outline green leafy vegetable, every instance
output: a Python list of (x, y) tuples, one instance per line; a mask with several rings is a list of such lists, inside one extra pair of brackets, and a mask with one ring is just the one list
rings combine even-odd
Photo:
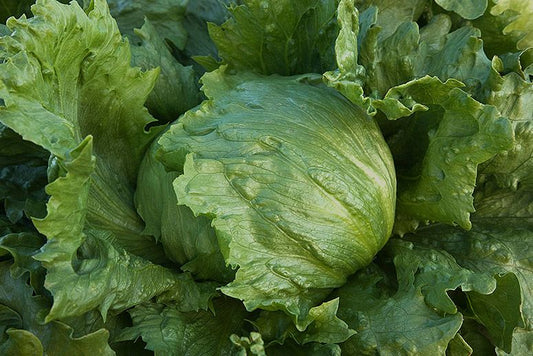
[(533, 255), (533, 144), (533, 2), (524, 0), (77, 0), (1, 0), (0, 5), (0, 333), (0, 355), (227, 355), (231, 356), (448, 355), (533, 355)]

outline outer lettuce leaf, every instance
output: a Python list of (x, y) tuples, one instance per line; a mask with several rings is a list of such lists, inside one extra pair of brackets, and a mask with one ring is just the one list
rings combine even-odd
[(416, 21), (420, 17), (427, 6), (429, 1), (427, 0), (406, 0), (402, 1), (388, 0), (356, 0), (355, 4), (362, 13), (370, 8), (375, 7), (369, 13), (379, 12), (379, 16), (372, 21), (376, 21), (374, 27), (379, 28), (378, 32), (380, 37), (385, 38), (393, 34), (400, 25), (405, 22)]
[[(337, 313), (339, 305), (339, 298), (331, 300), (311, 309), (306, 319), (301, 321), (299, 325), (295, 325), (287, 315), (281, 312), (275, 312), (263, 311), (259, 318), (253, 322), (254, 325), (265, 340), (273, 343), (285, 344), (287, 339), (291, 339), (301, 345), (315, 342), (325, 344), (334, 344), (344, 342), (356, 332), (349, 329), (346, 323), (337, 317)], [(300, 331), (305, 329), (305, 332)]]
[[(477, 102), (457, 87), (460, 83), (450, 80), (444, 84), (435, 78), (426, 77), (391, 89), (383, 100), (376, 100), (373, 104), (392, 118), (419, 111), (413, 116), (403, 120), (402, 129), (388, 139), (398, 170), (398, 194), (396, 224), (395, 231), (401, 234), (416, 228), (420, 221), (428, 220), (458, 224), (467, 230), (471, 225), (469, 217), (474, 210), (472, 196), (477, 178), (477, 165), (491, 158), (497, 153), (512, 147), (512, 129), (508, 120), (499, 116), (495, 108)], [(412, 145), (413, 140), (419, 140), (419, 145)]]
[(179, 63), (172, 55), (169, 49), (157, 32), (151, 22), (147, 19), (140, 30), (135, 30), (135, 35), (142, 40), (140, 46), (132, 46), (132, 65), (139, 66), (145, 70), (160, 67), (160, 74), (156, 82), (153, 90), (148, 97), (146, 105), (152, 115), (161, 121), (165, 122), (174, 121), (178, 116), (196, 105), (201, 101), (201, 97), (199, 89), (197, 85), (196, 76), (191, 66), (186, 67)]
[(485, 84), (489, 77), (491, 70), (491, 63), (484, 53), (479, 29), (469, 26), (464, 26), (443, 36), (450, 28), (450, 22), (444, 16), (434, 18), (432, 22), (420, 31), (420, 45), (415, 57), (415, 77), (421, 77), (425, 75), (437, 76), (443, 81), (453, 78), (460, 81), (466, 85), (466, 90), (476, 98), (481, 100)]
[(394, 263), (397, 271), (399, 290), (407, 288), (412, 284), (416, 289), (421, 291), (427, 305), (446, 314), (455, 314), (459, 310), (447, 293), (461, 287), (461, 291), (474, 291), (479, 294), (484, 295), (493, 293), (496, 288), (497, 283), (491, 271), (485, 272), (469, 270), (458, 264), (452, 256), (444, 251), (410, 244), (400, 240), (392, 240), (386, 248), (386, 253), (394, 258)]
[(0, 284), (2, 288), (0, 292), (0, 322), (2, 334), (0, 338), (0, 353), (8, 355), (32, 355), (64, 353), (68, 354), (91, 355), (95, 353), (103, 355), (114, 355), (107, 342), (109, 335), (107, 330), (101, 329), (80, 337), (73, 337), (73, 331), (70, 327), (63, 323), (55, 321), (45, 325), (39, 323), (38, 316), (49, 307), (46, 299), (41, 296), (32, 296), (33, 289), (27, 285), (23, 279), (13, 279), (10, 275), (8, 262), (1, 262), (0, 267)]
[[(382, 15), (379, 9), (373, 6), (369, 7), (359, 16), (351, 1), (341, 1), (339, 5), (338, 19), (341, 30), (336, 43), (336, 53), (338, 70), (325, 74), (325, 81), (356, 103), (364, 103), (367, 107), (369, 99), (362, 97), (363, 93), (371, 99), (376, 98), (380, 99), (393, 87), (429, 75), (438, 77), (443, 81), (453, 78), (464, 83), (470, 93), (480, 96), (484, 85), (491, 71), (491, 64), (483, 52), (479, 30), (467, 25), (449, 33), (452, 23), (447, 15), (434, 16), (429, 24), (419, 29), (418, 24), (412, 21), (418, 12), (414, 3), (407, 16), (400, 16), (401, 21), (390, 19), (390, 9), (396, 9), (394, 5)], [(395, 26), (384, 24), (386, 20)]]
[[(514, 329), (523, 325), (521, 318), (525, 318), (525, 327), (530, 330), (532, 310), (531, 303), (531, 260), (527, 253), (532, 227), (531, 223), (514, 217), (510, 219), (496, 218), (475, 222), (471, 231), (467, 232), (443, 226), (428, 228), (419, 230), (416, 235), (410, 238), (418, 243), (427, 244), (444, 249), (454, 256), (460, 265), (475, 271), (485, 271), (495, 274), (514, 273), (519, 283), (519, 288), (512, 274), (507, 277), (504, 285), (492, 295), (481, 297), (469, 293), (470, 304), (476, 318), (480, 322), (487, 328), (492, 343), (509, 352)], [(495, 315), (494, 310), (500, 310), (504, 312)], [(520, 305), (523, 314), (519, 315)]]
[(209, 24), (209, 35), (217, 46), (219, 56), (232, 68), (257, 72), (263, 74), (273, 74), (288, 75), (304, 73), (321, 73), (334, 67), (334, 56), (332, 44), (337, 32), (335, 17), (336, 4), (334, 0), (285, 0), (273, 2), (254, 0), (243, 0), (243, 5), (230, 7), (231, 18), (220, 26)]
[(210, 99), (197, 110), (189, 112), (160, 138), (161, 159), (168, 168), (184, 172), (174, 183), (179, 203), (187, 205), (198, 215), (202, 214), (212, 218), (222, 252), (227, 263), (239, 267), (234, 281), (221, 289), (226, 294), (244, 300), (247, 309), (262, 308), (272, 310), (282, 309), (298, 318), (305, 318), (310, 308), (324, 298), (329, 289), (344, 284), (346, 276), (368, 263), (390, 236), (395, 190), (394, 173), (388, 150), (375, 123), (359, 109), (331, 90), (302, 83), (306, 78), (263, 77), (250, 74), (228, 75), (219, 70), (205, 75), (203, 79), (205, 93)]
[(460, 328), (463, 317), (459, 313), (444, 316), (440, 315), (426, 305), (422, 293), (411, 284), (402, 286), (395, 292), (383, 272), (374, 265), (367, 269), (359, 272), (344, 286), (336, 292), (340, 299), (339, 316), (348, 323), (350, 327), (355, 329), (357, 334), (341, 345), (343, 355), (402, 354), (406, 355), (429, 354), (443, 354), (449, 342)]
[(163, 256), (161, 250), (150, 237), (142, 236), (143, 223), (135, 211), (133, 204), (133, 194), (137, 172), (142, 156), (150, 141), (157, 132), (148, 133), (143, 129), (152, 119), (143, 104), (155, 81), (157, 71), (144, 72), (130, 67), (129, 45), (122, 39), (115, 22), (109, 14), (105, 1), (97, 0), (87, 14), (74, 2), (70, 5), (63, 5), (53, 0), (39, 0), (32, 10), (36, 17), (29, 19), (9, 19), (8, 26), (14, 31), (12, 36), (2, 37), (0, 41), (0, 56), (4, 62), (0, 66), (0, 96), (6, 105), (0, 107), (0, 122), (14, 130), (24, 138), (48, 150), (54, 157), (49, 168), (51, 181), (62, 172), (57, 171), (57, 160), (65, 159), (68, 152), (76, 147), (89, 134), (94, 136), (94, 152), (97, 158), (95, 172), (91, 178), (92, 182), (89, 194), (87, 221), (97, 234), (117, 243), (132, 252), (156, 260), (161, 260)]
[(133, 321), (133, 326), (124, 330), (119, 339), (124, 340), (132, 340), (141, 337), (147, 343), (146, 348), (153, 351), (157, 355), (193, 356), (198, 355), (237, 355), (238, 348), (230, 340), (231, 334), (244, 334), (245, 319), (247, 315), (246, 311), (240, 302), (229, 299), (219, 299), (214, 301), (214, 307), (215, 315), (209, 311), (191, 312), (185, 313), (172, 306), (165, 306), (161, 304), (148, 303), (139, 305), (129, 311)]
[(528, 48), (533, 46), (533, 26), (531, 22), (531, 15), (533, 15), (533, 5), (530, 1), (524, 0), (490, 0), (488, 8), (484, 15), (473, 22), (475, 26), (481, 29), (485, 49), (490, 56), (503, 54), (509, 52), (514, 52)]
[[(474, 220), (474, 224), (472, 230), (468, 232), (445, 226), (438, 226), (421, 229), (414, 235), (410, 235), (409, 239), (417, 243), (436, 246), (449, 252), (457, 261), (460, 265), (473, 271), (483, 271), (494, 274), (514, 273), (519, 280), (522, 297), (522, 310), (527, 329), (531, 328), (532, 309), (531, 284), (531, 259), (528, 253), (528, 246), (531, 240), (532, 223), (531, 218), (522, 218), (518, 217), (502, 218), (495, 216), (490, 218)], [(507, 303), (517, 298), (516, 291), (514, 296), (508, 295), (503, 302)], [(514, 318), (514, 326), (520, 326), (513, 314), (509, 313), (503, 317)], [(505, 331), (496, 329), (490, 334), (501, 333)], [(508, 288), (502, 292), (512, 293), (513, 289)], [(483, 319), (491, 316), (484, 315)], [(507, 339), (506, 343), (511, 342)]]
[(522, 79), (515, 73), (510, 73), (502, 77), (490, 93), (487, 102), (497, 108), (503, 116), (508, 117), (511, 121), (515, 136), (515, 142), (512, 148), (496, 156), (480, 169), (481, 178), (485, 179), (490, 176), (495, 178), (499, 186), (506, 188), (518, 189), (519, 185), (523, 188), (527, 187), (528, 191), (533, 191), (533, 145), (530, 144), (533, 140), (533, 84)]
[(155, 157), (157, 150), (161, 147), (155, 140), (142, 161), (138, 178), (138, 185), (135, 196), (136, 205), (139, 213), (146, 224), (145, 233), (154, 236), (160, 240), (169, 259), (181, 266), (182, 270), (189, 271), (198, 279), (208, 279), (228, 282), (233, 279), (234, 273), (226, 265), (220, 250), (215, 232), (211, 225), (211, 220), (204, 216), (195, 217), (192, 211), (187, 206), (179, 205), (172, 184), (179, 174), (175, 172), (167, 172), (162, 164)]
[(39, 262), (32, 257), (36, 255), (45, 242), (45, 238), (35, 233), (22, 232), (8, 234), (0, 237), (0, 248), (9, 252), (13, 258), (13, 263), (10, 269), (13, 278), (21, 278), (25, 273), (29, 273), (30, 279), (30, 284), (37, 293), (42, 295), (46, 295), (43, 285), (46, 271)]
[[(427, 354), (443, 354), (446, 348), (450, 354), (464, 354), (470, 348), (456, 333), (462, 323), (462, 316), (459, 312), (454, 300), (446, 292), (460, 289), (468, 294), (470, 304), (476, 318), (485, 324), (490, 334), (495, 336), (492, 342), (505, 348), (510, 341), (513, 329), (521, 324), (520, 306), (522, 301), (518, 284), (512, 273), (499, 278), (495, 269), (471, 268), (443, 250), (437, 235), (421, 241), (416, 235), (406, 235), (414, 244), (396, 239), (391, 239), (378, 259), (381, 269), (374, 265), (358, 273), (344, 286), (336, 292), (340, 299), (339, 316), (358, 332), (343, 345), (343, 353), (350, 354), (400, 353), (408, 355)], [(396, 281), (390, 278), (394, 275), (388, 263), (391, 259), (394, 263)], [(495, 316), (494, 310), (506, 311)]]
[(178, 288), (184, 283), (191, 283), (176, 273), (112, 246), (110, 242), (93, 235), (86, 236), (85, 227), (85, 217), (88, 212), (88, 199), (91, 186), (90, 178), (95, 168), (95, 163), (92, 154), (92, 140), (90, 135), (80, 146), (66, 155), (68, 159), (60, 162), (66, 175), (57, 179), (46, 187), (47, 192), (51, 197), (47, 205), (48, 215), (42, 220), (34, 219), (34, 223), (38, 230), (46, 236), (48, 241), (39, 254), (34, 256), (47, 270), (45, 286), (53, 295), (54, 303), (44, 321), (49, 321), (82, 314), (98, 307), (105, 321), (108, 310), (123, 310), (149, 299), (173, 288)]
[(508, 353), (511, 352), (513, 332), (516, 326), (523, 327), (523, 321), (520, 307), (522, 302), (521, 298), (520, 285), (516, 277), (513, 273), (509, 273), (497, 278), (497, 287), (493, 294), (485, 295), (474, 292), (467, 293), (467, 295), (470, 307), (476, 318), (481, 324), (485, 326), (494, 344)]

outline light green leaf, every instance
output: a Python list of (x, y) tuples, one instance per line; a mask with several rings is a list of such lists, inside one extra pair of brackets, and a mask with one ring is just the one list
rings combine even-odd
[(435, 0), (436, 3), (448, 11), (452, 11), (456, 13), (462, 17), (466, 19), (471, 20), (475, 19), (481, 16), (485, 11), (487, 7), (488, 0), (471, 0), (467, 1), (455, 0)]
[(149, 299), (184, 283), (182, 277), (169, 269), (153, 264), (146, 260), (115, 247), (108, 241), (93, 235), (87, 235), (85, 216), (88, 212), (88, 202), (91, 185), (90, 178), (95, 168), (94, 158), (92, 154), (92, 140), (90, 135), (80, 146), (66, 155), (67, 159), (59, 162), (66, 175), (57, 179), (46, 187), (47, 193), (51, 196), (47, 205), (48, 215), (43, 219), (34, 219), (34, 223), (38, 230), (46, 236), (48, 240), (40, 253), (34, 256), (47, 270), (45, 286), (53, 295), (54, 303), (45, 320), (47, 321), (82, 314), (98, 307), (104, 320), (108, 310), (123, 310)]
[(239, 351), (237, 351), (238, 355), (249, 355), (266, 356), (264, 347), (264, 343), (260, 334), (256, 332), (251, 332), (249, 337), (244, 336), (240, 337), (234, 333), (230, 337), (231, 342), (238, 347)]
[(471, 291), (466, 294), (470, 307), (476, 318), (480, 323), (486, 327), (494, 344), (509, 354), (511, 351), (513, 331), (517, 327), (524, 327), (520, 308), (522, 300), (519, 281), (513, 273), (509, 273), (502, 276), (496, 276), (497, 284), (497, 288), (493, 293), (486, 295)]
[(131, 340), (141, 337), (147, 343), (146, 348), (153, 351), (157, 355), (191, 356), (200, 355), (227, 355), (235, 347), (229, 339), (232, 334), (244, 334), (244, 324), (247, 313), (240, 302), (229, 299), (219, 299), (214, 302), (214, 308), (215, 314), (205, 311), (184, 313), (171, 306), (165, 306), (161, 304), (142, 304), (137, 306), (129, 311), (133, 321), (133, 326), (124, 330), (118, 340)]
[(462, 81), (466, 86), (468, 91), (477, 97), (483, 95), (483, 89), (491, 71), (491, 63), (483, 51), (479, 30), (469, 26), (461, 27), (450, 33), (451, 22), (448, 16), (442, 14), (433, 17), (427, 25), (419, 29), (419, 25), (415, 22), (424, 7), (424, 1), (396, 2), (380, 1), (385, 7), (385, 12), (381, 12), (379, 6), (363, 6), (364, 10), (359, 16), (351, 1), (340, 1), (338, 13), (340, 31), (336, 42), (337, 70), (325, 74), (326, 83), (338, 90), (355, 103), (368, 108), (372, 112), (371, 102), (375, 99), (381, 99), (391, 88), (428, 75), (437, 77), (443, 81), (451, 79)]
[(486, 56), (483, 50), (483, 43), (480, 38), (480, 30), (470, 26), (464, 26), (447, 34), (443, 33), (445, 29), (449, 30), (450, 22), (441, 17), (437, 17), (420, 32), (421, 39), (420, 46), (414, 59), (415, 75), (420, 78), (425, 75), (436, 76), (442, 81), (453, 79), (458, 80), (466, 85), (466, 90), (478, 100), (482, 95), (483, 89), (491, 71), (491, 62)]
[(482, 16), (473, 21), (473, 25), (481, 30), (481, 36), (484, 42), (484, 49), (490, 57), (528, 48), (533, 46), (533, 40), (532, 33), (533, 27), (528, 19), (533, 13), (533, 8), (530, 1), (524, 0), (490, 0), (486, 11)]
[(358, 64), (358, 50), (359, 18), (357, 9), (352, 1), (348, 0), (341, 0), (338, 7), (337, 16), (340, 30), (335, 43), (336, 60), (338, 69), (324, 73), (324, 80), (327, 85), (334, 88), (345, 96), (351, 101), (356, 104), (364, 107), (368, 106), (363, 96), (363, 88), (365, 75), (365, 71), (364, 67)]
[[(516, 46), (517, 49), (525, 49), (533, 46), (533, 26), (530, 20), (530, 17), (533, 13), (533, 5), (530, 1), (524, 0), (498, 0), (490, 10), (491, 15), (496, 16), (505, 16), (508, 23), (503, 29), (503, 35), (510, 35), (518, 39)], [(515, 16), (508, 16), (511, 14)]]
[(230, 7), (230, 19), (220, 26), (209, 24), (209, 33), (218, 50), (218, 54), (229, 67), (241, 70), (248, 70), (263, 74), (273, 74), (288, 75), (306, 73), (321, 73), (334, 67), (333, 41), (337, 34), (337, 28), (335, 22), (336, 0), (284, 0), (272, 2), (257, 0), (243, 0), (241, 5), (234, 5)]
[(306, 77), (263, 77), (250, 74), (228, 75), (219, 70), (205, 75), (203, 79), (205, 93), (210, 98), (197, 111), (190, 111), (161, 137), (161, 159), (168, 169), (185, 172), (174, 183), (179, 203), (189, 206), (196, 214), (210, 217), (226, 262), (239, 268), (234, 281), (221, 289), (223, 293), (244, 300), (248, 309), (284, 310), (299, 318), (304, 318), (311, 307), (324, 298), (329, 289), (342, 285), (347, 275), (369, 263), (375, 253), (384, 245), (390, 234), (395, 188), (394, 174), (388, 150), (375, 123), (362, 111), (332, 90), (307, 84)]
[(198, 279), (208, 279), (227, 282), (233, 279), (234, 274), (230, 268), (226, 266), (218, 245), (217, 237), (209, 219), (203, 216), (195, 217), (192, 211), (187, 206), (179, 205), (172, 184), (174, 180), (179, 174), (175, 172), (167, 172), (164, 166), (155, 157), (157, 150), (161, 147), (155, 140), (144, 158), (140, 166), (135, 197), (136, 205), (140, 215), (146, 223), (145, 233), (153, 236), (160, 240), (167, 256), (174, 262), (181, 266), (183, 270), (191, 272)]
[(62, 173), (53, 170), (57, 160), (65, 159), (68, 152), (78, 146), (88, 134), (94, 137), (94, 153), (97, 159), (89, 195), (87, 220), (95, 232), (132, 252), (159, 261), (164, 259), (161, 249), (148, 237), (142, 235), (143, 223), (134, 210), (133, 195), (138, 168), (143, 154), (157, 130), (145, 132), (145, 126), (153, 120), (143, 105), (155, 82), (157, 71), (143, 72), (130, 66), (130, 52), (128, 43), (123, 40), (104, 0), (96, 0), (87, 14), (74, 2), (67, 6), (52, 0), (39, 0), (32, 10), (35, 16), (29, 19), (9, 19), (8, 24), (14, 35), (0, 38), (0, 92), (5, 106), (0, 106), (0, 121), (23, 137), (49, 151), (55, 158), (50, 161), (50, 182)]
[(146, 70), (160, 67), (160, 73), (155, 85), (146, 102), (146, 106), (154, 117), (161, 121), (166, 122), (177, 120), (178, 116), (201, 102), (201, 96), (197, 83), (197, 79), (192, 67), (186, 67), (181, 64), (172, 56), (170, 51), (150, 21), (147, 18), (143, 26), (140, 30), (135, 29), (135, 34), (141, 41), (140, 46), (132, 46), (132, 64)]

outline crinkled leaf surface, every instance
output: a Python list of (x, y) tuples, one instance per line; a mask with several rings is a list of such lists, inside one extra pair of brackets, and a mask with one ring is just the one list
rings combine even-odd
[[(75, 2), (69, 5), (63, 5), (55, 1), (43, 0), (31, 8), (35, 16), (29, 19), (10, 19), (7, 24), (15, 33), (11, 36), (2, 37), (0, 41), (0, 55), (3, 60), (0, 71), (0, 97), (4, 100), (5, 106), (0, 107), (0, 121), (21, 135), (24, 139), (43, 147), (60, 160), (65, 158), (67, 153), (76, 147), (89, 134), (94, 136), (94, 153), (97, 157), (95, 173), (91, 177), (92, 182), (89, 194), (87, 220), (93, 229), (132, 252), (157, 260), (162, 258), (162, 252), (149, 237), (141, 235), (143, 225), (133, 206), (133, 193), (138, 167), (147, 145), (157, 132), (147, 133), (144, 126), (153, 120), (143, 105), (154, 83), (157, 71), (144, 72), (130, 67), (129, 45), (122, 38), (104, 0), (96, 0), (89, 13), (85, 13)], [(50, 181), (59, 174), (56, 159), (50, 162)]]
[(497, 283), (491, 272), (472, 271), (459, 265), (451, 255), (444, 251), (409, 244), (400, 240), (391, 240), (385, 251), (389, 255), (394, 258), (400, 289), (413, 284), (423, 295), (428, 305), (447, 314), (457, 314), (457, 308), (446, 292), (460, 287), (462, 291), (475, 291), (480, 294), (485, 295), (494, 292)]
[(124, 330), (123, 334), (118, 338), (124, 340), (131, 340), (140, 336), (147, 344), (146, 348), (153, 351), (157, 355), (193, 356), (198, 355), (232, 355), (231, 351), (236, 348), (229, 339), (232, 334), (244, 334), (244, 319), (247, 315), (246, 311), (240, 302), (229, 299), (219, 299), (213, 302), (215, 314), (209, 311), (192, 312), (184, 313), (174, 307), (151, 303), (141, 304), (129, 311), (133, 321), (133, 326)]
[(492, 274), (513, 272), (518, 279), (522, 293), (523, 304), (522, 309), (527, 328), (531, 327), (532, 310), (531, 283), (532, 260), (529, 247), (532, 236), (532, 226), (531, 219), (503, 218), (493, 217), (481, 220), (474, 220), (472, 231), (463, 231), (456, 228), (444, 226), (438, 226), (421, 229), (414, 235), (408, 238), (419, 243), (440, 247), (452, 255), (460, 265), (475, 272), (494, 273)]
[(405, 285), (396, 292), (389, 282), (384, 277), (383, 271), (374, 265), (367, 269), (359, 271), (348, 283), (336, 292), (340, 299), (339, 317), (347, 322), (357, 333), (341, 345), (343, 355), (364, 355), (387, 354), (417, 355), (422, 354), (443, 354), (449, 342), (459, 330), (462, 322), (462, 317), (459, 313), (445, 316), (438, 314), (424, 302), (424, 297), (420, 291), (411, 284)]
[(506, 26), (502, 29), (503, 34), (513, 38), (516, 42), (516, 49), (525, 49), (533, 46), (533, 26), (530, 20), (530, 17), (533, 13), (533, 4), (526, 0), (500, 0), (496, 2), (492, 1), (495, 5), (490, 8), (490, 15), (498, 17), (506, 23)]
[[(328, 85), (332, 86), (356, 103), (366, 102), (372, 98), (382, 98), (390, 88), (427, 75), (436, 76), (445, 81), (451, 78), (462, 81), (470, 92), (480, 96), (484, 84), (487, 80), (491, 69), (490, 61), (483, 52), (480, 31), (470, 26), (463, 26), (450, 33), (451, 21), (447, 15), (437, 15), (425, 26), (420, 29), (418, 24), (414, 22), (420, 11), (416, 2), (407, 2), (411, 6), (406, 5), (409, 11), (403, 16), (401, 10), (396, 9), (396, 1), (393, 5), (386, 4), (387, 12), (382, 13), (378, 7), (370, 6), (359, 15), (351, 1), (341, 1), (339, 5), (338, 18), (340, 29), (335, 48), (338, 67), (336, 72), (326, 73), (325, 78)], [(362, 98), (361, 87), (368, 98)]]
[(304, 73), (321, 73), (334, 67), (334, 60), (333, 43), (337, 33), (335, 18), (336, 4), (335, 0), (283, 0), (277, 1), (243, 0), (241, 5), (230, 7), (231, 16), (226, 22), (219, 26), (213, 24), (209, 25), (209, 33), (218, 50), (219, 55), (231, 68), (248, 70), (264, 74), (273, 74), (288, 75)]
[(367, 264), (389, 238), (395, 193), (394, 174), (388, 150), (376, 125), (366, 114), (330, 89), (306, 84), (303, 78), (263, 77), (250, 74), (228, 75), (221, 70), (204, 75), (204, 91), (210, 99), (197, 110), (189, 112), (160, 138), (161, 159), (168, 168), (184, 172), (174, 183), (179, 203), (189, 206), (195, 213), (209, 216), (217, 233), (221, 250), (228, 264), (239, 267), (234, 281), (221, 290), (226, 294), (244, 300), (247, 308), (283, 309), (295, 316), (304, 317), (311, 306), (324, 297), (328, 289), (343, 284), (347, 275)]
[(252, 322), (266, 341), (284, 344), (287, 339), (291, 338), (299, 344), (305, 344), (315, 342), (326, 344), (332, 344), (344, 342), (355, 333), (353, 330), (349, 329), (347, 324), (337, 317), (339, 302), (338, 298), (325, 302), (318, 306), (311, 308), (307, 317), (295, 326), (291, 319), (285, 314), (281, 312), (274, 312), (264, 311), (258, 319)]
[(47, 205), (48, 213), (44, 219), (35, 219), (34, 224), (49, 240), (36, 257), (47, 270), (45, 286), (52, 293), (54, 300), (52, 308), (47, 316), (46, 321), (82, 314), (98, 307), (104, 320), (108, 310), (123, 310), (156, 296), (184, 282), (180, 276), (172, 271), (115, 247), (107, 240), (85, 232), (85, 217), (88, 212), (88, 202), (91, 185), (91, 177), (95, 168), (94, 156), (92, 156), (92, 140), (90, 135), (80, 146), (66, 155), (67, 159), (60, 162), (66, 175), (57, 179), (46, 187), (47, 192), (51, 197)]
[(533, 190), (533, 95), (533, 84), (524, 80), (517, 73), (509, 73), (503, 77), (495, 88), (490, 92), (487, 102), (497, 108), (503, 116), (508, 117), (511, 122), (514, 131), (515, 141), (511, 149), (505, 151), (495, 157), (482, 167), (480, 171), (482, 177), (493, 176), (501, 187), (514, 189), (526, 187), (529, 192)]
[[(403, 119), (402, 128), (388, 139), (398, 171), (398, 192), (396, 225), (395, 230), (400, 234), (416, 228), (419, 221), (429, 220), (450, 223), (456, 223), (467, 229), (471, 226), (469, 215), (474, 211), (472, 195), (476, 181), (478, 164), (490, 159), (497, 153), (512, 147), (512, 131), (511, 124), (506, 118), (502, 118), (494, 107), (481, 104), (459, 89), (460, 83), (452, 80), (443, 83), (436, 78), (425, 77), (394, 88), (389, 91), (383, 100), (376, 100), (373, 104), (393, 118), (411, 112), (416, 112), (413, 116)], [(411, 144), (418, 139), (418, 144)]]

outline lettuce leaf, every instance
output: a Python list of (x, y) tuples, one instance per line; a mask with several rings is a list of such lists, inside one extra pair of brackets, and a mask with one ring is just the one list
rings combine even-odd
[(179, 63), (172, 55), (170, 49), (159, 35), (152, 23), (147, 18), (141, 29), (135, 29), (135, 34), (141, 41), (140, 46), (132, 46), (132, 64), (140, 67), (144, 70), (160, 67), (160, 73), (153, 89), (148, 97), (145, 105), (149, 110), (152, 115), (160, 121), (167, 122), (173, 121), (178, 118), (180, 114), (197, 105), (201, 101), (201, 97), (195, 73), (191, 66), (185, 66)]
[(156, 154), (160, 147), (156, 139), (152, 145), (141, 163), (135, 195), (136, 206), (140, 215), (146, 223), (145, 233), (154, 237), (160, 241), (166, 254), (170, 260), (181, 266), (182, 270), (190, 272), (199, 280), (215, 280), (225, 282), (232, 280), (235, 273), (226, 265), (219, 247), (216, 235), (209, 218), (202, 216), (195, 217), (191, 209), (178, 203), (173, 187), (173, 181), (180, 175), (175, 172), (167, 172), (164, 166), (156, 158)]
[(321, 73), (334, 67), (334, 56), (332, 44), (337, 32), (335, 21), (336, 4), (334, 0), (285, 0), (273, 2), (254, 0), (244, 0), (242, 5), (234, 5), (230, 7), (231, 17), (221, 25), (209, 24), (209, 33), (218, 50), (220, 58), (233, 69), (248, 70), (263, 74), (273, 74), (288, 75), (304, 73)]
[(60, 173), (58, 163), (88, 135), (94, 136), (94, 152), (97, 157), (96, 166), (89, 193), (87, 221), (94, 231), (134, 253), (142, 255), (154, 260), (161, 260), (163, 253), (150, 237), (142, 236), (143, 223), (135, 211), (133, 197), (137, 171), (144, 152), (157, 130), (147, 133), (144, 128), (152, 119), (143, 104), (155, 81), (158, 71), (142, 72), (129, 66), (130, 59), (129, 46), (122, 38), (103, 0), (97, 0), (88, 15), (75, 3), (64, 5), (54, 1), (44, 0), (33, 6), (34, 18), (9, 19), (8, 25), (14, 32), (12, 36), (2, 37), (0, 41), (0, 56), (3, 61), (0, 72), (0, 96), (6, 104), (0, 108), (0, 122), (12, 129), (25, 139), (46, 149), (53, 157), (49, 165), (49, 179), (54, 180)]
[(48, 301), (43, 296), (33, 296), (33, 289), (26, 284), (24, 279), (13, 279), (10, 274), (9, 262), (1, 262), (0, 267), (0, 284), (2, 288), (0, 292), (0, 332), (0, 352), (4, 354), (15, 355), (54, 354), (63, 352), (84, 355), (90, 355), (96, 352), (102, 355), (114, 355), (107, 342), (110, 333), (105, 329), (100, 329), (80, 337), (74, 337), (72, 328), (65, 324), (57, 321), (44, 325), (39, 322), (38, 318), (48, 307)]
[(247, 313), (242, 304), (237, 301), (229, 299), (216, 299), (213, 307), (216, 314), (206, 311), (196, 312), (183, 312), (172, 306), (167, 306), (160, 304), (142, 304), (137, 306), (129, 311), (133, 321), (133, 326), (124, 330), (118, 340), (132, 340), (140, 336), (147, 343), (146, 348), (153, 351), (155, 355), (183, 355), (222, 354), (232, 355), (237, 348), (230, 340), (230, 336), (235, 333), (239, 334), (243, 332)]

